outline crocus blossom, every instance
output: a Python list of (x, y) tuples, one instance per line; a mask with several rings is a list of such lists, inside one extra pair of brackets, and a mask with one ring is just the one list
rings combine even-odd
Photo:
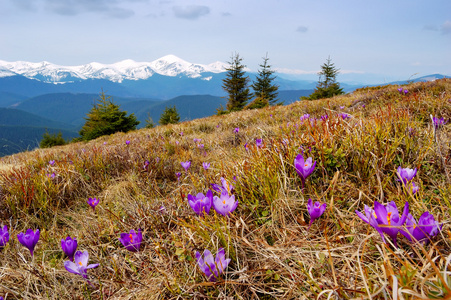
[(310, 216), (310, 218), (309, 229), (315, 219), (319, 218), (324, 212), (325, 211), (327, 206), (325, 202), (321, 205), (319, 201), (316, 201), (313, 205), (313, 201), (310, 199), (308, 200), (307, 209)]
[(230, 195), (234, 191), (234, 187), (228, 181), (222, 177), (220, 178), (221, 182), (221, 185), (215, 184), (211, 184), (213, 190), (214, 190), (219, 193), (226, 193)]
[(208, 170), (210, 167), (210, 163), (204, 162), (202, 165), (205, 170)]
[(69, 236), (65, 238), (67, 239), (62, 239), (61, 242), (61, 246), (64, 253), (68, 256), (71, 261), (73, 261), (75, 252), (77, 248), (78, 244), (76, 238), (73, 238), (73, 239)]
[(88, 198), (87, 202), (93, 209), (95, 212), (95, 208), (99, 203), (99, 199), (97, 198), (90, 198), (92, 197)]
[(52, 167), (55, 163), (55, 160), (50, 160), (49, 163)]
[(187, 161), (185, 162), (181, 162), (181, 166), (186, 170), (184, 171), (188, 171), (188, 169), (190, 166), (191, 165), (191, 161)]
[(442, 118), (433, 117), (433, 124), (436, 129), (437, 129), (446, 124), (447, 123), (442, 116)]
[[(379, 232), (383, 240), (385, 243), (385, 239), (382, 233), (386, 233), (392, 240), (395, 246), (397, 247), (397, 233), (400, 231), (401, 227), (405, 222), (408, 215), (409, 206), (408, 202), (406, 202), (401, 216), (399, 215), (397, 206), (393, 200), (385, 206), (381, 204), (377, 201), (375, 201), (373, 213), (370, 217), (367, 213), (367, 215), (364, 219), (362, 214), (356, 211), (356, 212), (362, 220), (368, 223), (375, 228)], [(376, 228), (374, 221), (378, 222)], [(371, 219), (374, 217), (375, 220)], [(367, 211), (364, 212), (369, 213)]]
[(202, 272), (204, 273), (208, 280), (213, 282), (216, 281), (220, 274), (222, 274), (227, 267), (231, 260), (225, 258), (225, 252), (223, 248), (220, 248), (217, 253), (215, 259), (211, 252), (206, 249), (202, 256), (197, 250), (195, 254), (197, 261), (197, 263)]
[(9, 240), (9, 234), (8, 230), (7, 225), (4, 225), (3, 228), (0, 228), (0, 249), (4, 247)]
[(235, 201), (235, 195), (230, 195), (226, 192), (222, 192), (220, 196), (221, 197), (214, 196), (213, 199), (213, 206), (216, 211), (217, 212), (222, 215), (227, 216), (227, 215), (235, 210), (238, 204), (238, 200)]
[(27, 229), (26, 233), (20, 232), (17, 236), (17, 237), (20, 243), (24, 246), (29, 249), (31, 256), (33, 256), (34, 249), (40, 237), (40, 233), (39, 229), (36, 229), (35, 233), (32, 229)]
[(99, 266), (99, 264), (92, 264), (88, 265), (89, 257), (88, 251), (80, 252), (82, 251), (77, 251), (74, 257), (75, 262), (70, 261), (66, 261), (65, 260), (64, 265), (67, 271), (71, 273), (76, 274), (83, 276), (83, 278), (87, 279), (87, 269), (95, 268)]
[(426, 211), (420, 217), (417, 224), (415, 219), (409, 212), (405, 224), (407, 230), (400, 230), (401, 234), (402, 234), (410, 241), (417, 241), (421, 243), (428, 243), (429, 239), (430, 238), (437, 235), (440, 232), (443, 225), (439, 226), (438, 222), (435, 220), (433, 215)]
[(180, 172), (176, 172), (177, 179), (179, 182), (181, 175), (181, 173)]
[(239, 131), (239, 127), (237, 127), (234, 129), (234, 133), (238, 133)]
[(296, 171), (301, 178), (302, 184), (303, 189), (304, 187), (306, 178), (314, 171), (316, 165), (316, 161), (312, 163), (312, 158), (310, 157), (305, 160), (302, 154), (298, 154), (295, 159), (294, 162), (295, 167)]
[(255, 142), (257, 147), (260, 148), (262, 147), (262, 139), (256, 139), (256, 141)]
[(417, 173), (417, 168), (413, 169), (406, 168), (402, 168), (400, 165), (397, 169), (397, 172), (398, 176), (403, 183), (406, 184), (407, 184), (407, 182), (412, 180), (415, 176)]
[(129, 145), (130, 144), (130, 140), (126, 140), (126, 145)]
[(418, 192), (419, 188), (419, 186), (417, 186), (413, 181), (411, 184), (411, 190), (412, 194), (416, 194)]
[(195, 196), (188, 194), (188, 201), (190, 206), (194, 211), (194, 212), (200, 216), (202, 216), (204, 213), (208, 215), (211, 208), (213, 200), (213, 192), (209, 189), (205, 196), (203, 193), (199, 193)]
[(142, 234), (141, 229), (138, 229), (138, 230), (137, 234), (132, 228), (129, 233), (121, 233), (119, 240), (124, 246), (128, 251), (135, 252), (139, 252), (142, 241)]

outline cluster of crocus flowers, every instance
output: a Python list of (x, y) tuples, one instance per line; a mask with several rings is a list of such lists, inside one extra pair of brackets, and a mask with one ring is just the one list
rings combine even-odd
[(138, 229), (138, 232), (135, 232), (132, 228), (129, 233), (121, 233), (119, 240), (124, 246), (128, 251), (134, 252), (138, 252), (140, 249), (142, 241), (142, 234), (141, 229)]
[(344, 120), (348, 119), (349, 117), (350, 119), (350, 115), (345, 113), (340, 113), (339, 116)]
[(95, 268), (99, 266), (99, 264), (92, 264), (88, 265), (89, 257), (89, 255), (87, 251), (81, 252), (82, 251), (77, 251), (74, 256), (74, 258), (75, 262), (70, 261), (66, 261), (65, 260), (64, 265), (67, 271), (74, 274), (81, 275), (83, 278), (87, 279), (87, 269)]
[(365, 205), (364, 214), (356, 210), (356, 214), (365, 222), (370, 225), (377, 230), (381, 237), (384, 243), (386, 243), (384, 233), (388, 235), (391, 239), (397, 248), (397, 235), (401, 228), (404, 224), (408, 216), (409, 212), (409, 205), (406, 201), (403, 211), (402, 215), (399, 215), (398, 209), (394, 201), (392, 201), (385, 206), (377, 201), (374, 202), (374, 210)]
[(0, 250), (4, 247), (9, 240), (9, 234), (8, 229), (6, 225), (4, 225), (3, 228), (0, 228)]
[(215, 258), (211, 252), (206, 249), (202, 256), (197, 250), (195, 254), (197, 261), (197, 263), (200, 269), (205, 275), (209, 281), (213, 282), (217, 280), (220, 274), (222, 274), (227, 267), (231, 260), (225, 258), (225, 252), (223, 248), (220, 248), (217, 253)]
[(406, 89), (404, 89), (401, 87), (397, 89), (400, 94), (402, 94), (406, 95), (408, 92), (408, 90)]
[(205, 214), (209, 214), (213, 201), (213, 194), (211, 190), (210, 190), (204, 195), (203, 193), (199, 193), (195, 196), (188, 194), (188, 202), (190, 206), (197, 215), (202, 216)]
[(74, 255), (78, 245), (77, 239), (75, 238), (72, 239), (69, 235), (66, 239), (62, 239), (61, 242), (61, 246), (63, 251), (68, 257), (72, 262), (74, 259)]
[(298, 154), (294, 160), (294, 164), (296, 171), (297, 172), (301, 179), (302, 185), (302, 189), (304, 189), (305, 183), (306, 178), (311, 174), (312, 174), (314, 170), (316, 165), (316, 161), (312, 163), (312, 158), (308, 156), (307, 160), (304, 160), (304, 158), (302, 154)]
[(399, 178), (399, 179), (403, 184), (404, 186), (409, 187), (413, 195), (414, 194), (419, 190), (419, 187), (412, 181), (415, 176), (416, 176), (417, 172), (417, 168), (413, 169), (407, 168), (402, 168), (400, 165), (397, 169), (397, 174)]
[(313, 205), (313, 202), (310, 198), (308, 201), (307, 208), (310, 218), (309, 228), (310, 228), (313, 222), (323, 214), (326, 209), (327, 206), (326, 203), (321, 204), (319, 201), (316, 201)]
[(93, 211), (95, 211), (95, 207), (99, 204), (99, 199), (97, 198), (93, 198), (89, 197), (87, 201), (88, 205), (90, 205), (92, 207)]
[(438, 129), (447, 123), (447, 121), (445, 121), (443, 117), (441, 118), (433, 117), (432, 119), (434, 127), (436, 128), (434, 129)]

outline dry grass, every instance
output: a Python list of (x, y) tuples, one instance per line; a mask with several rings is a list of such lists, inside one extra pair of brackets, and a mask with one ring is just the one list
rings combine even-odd
[[(0, 294), (10, 299), (338, 299), (421, 299), (450, 297), (451, 276), (450, 259), (451, 157), (449, 124), (435, 134), (429, 115), (451, 119), (451, 79), (408, 85), (409, 94), (402, 97), (394, 86), (361, 89), (351, 94), (330, 99), (235, 113), (104, 137), (94, 141), (22, 153), (0, 159), (0, 223), (9, 225), (11, 240), (0, 253)], [(362, 210), (364, 205), (373, 206), (375, 199), (384, 203), (395, 201), (399, 206), (408, 200), (412, 215), (417, 218), (427, 209), (444, 225), (441, 234), (425, 247), (411, 244), (399, 235), (399, 248), (383, 244), (379, 235), (356, 216), (355, 210)], [(187, 202), (187, 195), (207, 191), (211, 183), (219, 183), (221, 176), (233, 183), (239, 206), (232, 216), (225, 218), (213, 212), (201, 219), (193, 213)], [(100, 263), (98, 268), (89, 270), (91, 286), (82, 277), (67, 272), (63, 265), (65, 259), (59, 241), (69, 235), (78, 239), (79, 249), (89, 251), (91, 263)], [(208, 282), (196, 265), (194, 253), (209, 248), (214, 254), (222, 246), (232, 261), (218, 282)], [(304, 192), (293, 165), (294, 157), (302, 151), (317, 161), (316, 171), (308, 178)], [(415, 179), (421, 190), (415, 195), (407, 194), (396, 180), (396, 168), (400, 166), (420, 169)], [(118, 240), (120, 233), (139, 228), (143, 229), (144, 243), (140, 253), (128, 253)], [(17, 234), (29, 228), (40, 228), (41, 237), (32, 260), (28, 251), (18, 243)], [(309, 198), (328, 203), (327, 211), (307, 231), (309, 219), (306, 206)], [(328, 113), (328, 121), (301, 122), (300, 117), (307, 113), (316, 118)], [(95, 212), (86, 203), (88, 196), (101, 198)], [(183, 171), (180, 161), (192, 161), (189, 172)], [(260, 149), (255, 146), (255, 138), (262, 138), (264, 146)], [(211, 162), (211, 169), (203, 171), (202, 162)], [(338, 114), (344, 112), (353, 117), (344, 121)], [(144, 160), (151, 162), (148, 171), (143, 170)], [(194, 138), (201, 139), (203, 150), (194, 142)], [(183, 173), (178, 182), (175, 172)], [(47, 163), (51, 160), (57, 161), (53, 167)], [(235, 127), (241, 128), (237, 135), (233, 131)]]

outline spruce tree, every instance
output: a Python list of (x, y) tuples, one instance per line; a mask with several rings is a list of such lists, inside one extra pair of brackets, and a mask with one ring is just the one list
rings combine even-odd
[(160, 117), (159, 124), (162, 125), (172, 124), (176, 124), (179, 122), (180, 118), (180, 117), (175, 106), (175, 105), (172, 107), (165, 107), (165, 109), (161, 115)]
[(274, 70), (271, 70), (271, 66), (268, 63), (269, 57), (268, 59), (267, 55), (263, 58), (264, 62), (260, 65), (261, 69), (258, 72), (256, 79), (251, 86), (254, 90), (254, 94), (259, 103), (264, 103), (265, 101), (271, 105), (277, 104), (278, 90), (278, 86), (273, 83), (276, 77), (277, 76), (273, 76)]
[(336, 82), (336, 77), (339, 73), (339, 69), (336, 69), (329, 56), (326, 63), (321, 66), (322, 71), (318, 73), (319, 77), (319, 80), (315, 90), (309, 97), (302, 97), (302, 99), (314, 100), (324, 98), (329, 98), (338, 95), (344, 94), (343, 90), (340, 86), (338, 82)]
[(126, 117), (127, 112), (121, 111), (119, 106), (113, 103), (110, 96), (106, 96), (103, 91), (97, 103), (94, 103), (93, 107), (87, 116), (85, 123), (79, 132), (82, 140), (91, 140), (104, 135), (112, 134), (118, 132), (127, 132), (136, 129), (136, 126), (140, 123), (136, 118), (133, 113)]
[(242, 110), (246, 105), (248, 101), (252, 96), (248, 87), (249, 78), (245, 73), (244, 68), (246, 67), (242, 63), (242, 57), (241, 59), (237, 53), (232, 55), (229, 68), (226, 68), (227, 71), (225, 80), (223, 78), (223, 88), (228, 94), (228, 98), (227, 109), (229, 112)]

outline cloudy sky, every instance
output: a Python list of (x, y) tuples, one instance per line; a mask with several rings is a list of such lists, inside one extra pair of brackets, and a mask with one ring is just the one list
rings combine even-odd
[(451, 0), (228, 0), (60, 0), (0, 0), (0, 60), (11, 61), (21, 60), (34, 62), (47, 61), (62, 65), (79, 65), (91, 62), (112, 63), (126, 59), (138, 61), (151, 61), (168, 54), (173, 54), (189, 62), (206, 64), (218, 61), (228, 61), (233, 52), (238, 52), (250, 69), (256, 70), (267, 52), (271, 65), (275, 68), (298, 74), (317, 72), (329, 55), (334, 63), (344, 73), (381, 74), (396, 79), (404, 79), (436, 73), (451, 75)]

